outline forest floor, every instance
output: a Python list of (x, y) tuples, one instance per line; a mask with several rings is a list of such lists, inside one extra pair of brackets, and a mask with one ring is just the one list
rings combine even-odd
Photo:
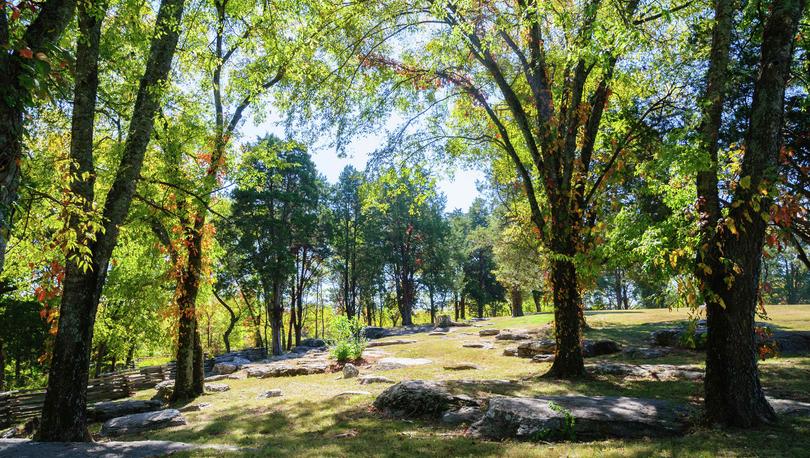
[[(810, 418), (783, 418), (778, 425), (751, 430), (710, 429), (695, 425), (685, 437), (636, 440), (608, 440), (580, 443), (547, 443), (491, 442), (465, 437), (464, 427), (448, 427), (437, 422), (400, 420), (384, 417), (372, 409), (372, 402), (389, 384), (360, 385), (357, 378), (343, 379), (339, 372), (304, 376), (221, 381), (230, 385), (230, 391), (205, 395), (194, 402), (211, 404), (201, 411), (185, 413), (188, 425), (121, 438), (117, 440), (163, 440), (202, 444), (226, 444), (240, 447), (240, 452), (209, 451), (179, 452), (196, 456), (275, 456), (315, 457), (330, 456), (406, 456), (410, 457), (459, 456), (583, 456), (665, 456), (810, 456)], [(518, 318), (496, 318), (468, 327), (455, 327), (446, 335), (415, 334), (407, 336), (413, 343), (375, 348), (392, 357), (429, 358), (433, 363), (379, 372), (360, 366), (361, 374), (383, 375), (394, 380), (508, 379), (521, 381), (521, 389), (507, 394), (526, 396), (549, 394), (615, 395), (674, 400), (678, 402), (700, 404), (703, 383), (688, 381), (627, 380), (617, 376), (595, 376), (576, 382), (558, 381), (540, 377), (550, 368), (550, 363), (535, 363), (528, 359), (503, 356), (503, 348), (517, 344), (478, 336), (478, 331), (487, 328), (530, 328), (542, 326), (552, 319), (550, 312)], [(645, 346), (650, 331), (687, 318), (685, 310), (588, 311), (586, 338), (611, 338), (626, 346)], [(762, 380), (769, 396), (810, 402), (810, 357), (777, 357), (760, 362)], [(788, 330), (810, 330), (810, 305), (798, 306), (770, 306), (768, 312), (772, 325)], [(704, 353), (682, 350), (654, 360), (634, 360), (620, 354), (588, 359), (588, 363), (600, 360), (650, 364), (703, 364)], [(464, 362), (475, 363), (479, 370), (447, 371), (442, 366)], [(480, 341), (494, 345), (492, 349), (462, 348), (463, 343)], [(259, 393), (278, 388), (284, 396), (257, 400)], [(151, 397), (155, 390), (145, 390), (136, 395), (142, 399)], [(346, 391), (361, 391), (370, 393), (335, 397)]]

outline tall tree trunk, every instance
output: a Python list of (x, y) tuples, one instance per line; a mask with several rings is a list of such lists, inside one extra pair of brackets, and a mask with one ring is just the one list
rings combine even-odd
[(186, 259), (181, 265), (174, 295), (174, 302), (179, 313), (178, 342), (175, 383), (172, 401), (184, 401), (192, 399), (201, 394), (196, 387), (198, 383), (195, 377), (196, 352), (199, 339), (198, 320), (196, 308), (196, 301), (199, 290), (202, 267), (202, 244), (204, 220), (204, 215), (191, 215), (194, 219), (191, 223), (186, 225), (187, 243)]
[(0, 392), (5, 391), (5, 373), (6, 357), (4, 348), (4, 344), (2, 340), (0, 340)]
[[(119, 228), (127, 215), (151, 134), (154, 115), (159, 105), (159, 91), (155, 90), (167, 78), (178, 39), (184, 0), (163, 0), (160, 6), (145, 72), (142, 78), (120, 164), (112, 186), (106, 197), (103, 212), (104, 230), (91, 245), (92, 261), (89, 269), (83, 269), (71, 262), (67, 262), (57, 335), (55, 341), (38, 439), (45, 441), (82, 441), (91, 439), (86, 429), (86, 393), (89, 365), (89, 355), (97, 307), (106, 276), (109, 259), (117, 242)], [(74, 100), (74, 114), (79, 109), (80, 117), (73, 116), (79, 126), (79, 139), (72, 139), (71, 152), (76, 148), (78, 163), (86, 162), (88, 151), (78, 152), (80, 146), (88, 145), (92, 154), (92, 129), (88, 135), (85, 119), (94, 113), (95, 98), (86, 94), (94, 93), (88, 86), (97, 86), (98, 40), (92, 37), (99, 35), (101, 17), (86, 14), (82, 20), (85, 40), (80, 40), (77, 52), (77, 71), (86, 75), (77, 78), (77, 83), (84, 81)], [(85, 181), (76, 181), (74, 192), (92, 193), (92, 187)], [(79, 53), (87, 64), (79, 65)]]
[(466, 319), (466, 297), (464, 293), (462, 292), (459, 306), (460, 308), (461, 319), (464, 320)]
[(128, 368), (134, 368), (134, 361), (135, 343), (131, 343), (129, 347), (127, 353), (125, 361), (125, 367)]
[(232, 332), (239, 320), (239, 317), (235, 313), (232, 307), (227, 304), (219, 295), (214, 288), (213, 294), (219, 303), (228, 311), (229, 315), (229, 322), (228, 326), (223, 335), (223, 339), (225, 347), (226, 353), (230, 353), (231, 349), (230, 340), (230, 336)]
[(102, 372), (104, 358), (106, 355), (106, 347), (107, 349), (106, 343), (103, 342), (99, 344), (96, 355), (96, 361), (95, 366), (94, 377), (99, 377)]
[(510, 291), (511, 295), (511, 299), (512, 317), (519, 317), (524, 316), (523, 309), (523, 297), (522, 292), (519, 286), (513, 285)]
[(435, 324), (436, 322), (436, 311), (434, 299), (434, 295), (432, 287), (428, 289), (430, 314), (431, 324)]
[[(767, 224), (758, 214), (767, 214), (772, 198), (759, 194), (761, 188), (770, 189), (777, 180), (785, 88), (789, 77), (794, 39), (805, 4), (803, 0), (776, 0), (771, 6), (762, 37), (760, 70), (755, 84), (739, 184), (734, 191), (729, 217), (734, 222), (733, 231), (727, 220), (722, 230), (715, 230), (702, 220), (703, 237), (711, 239), (713, 248), (702, 251), (697, 270), (706, 304), (708, 331), (705, 390), (706, 413), (710, 421), (740, 427), (748, 427), (775, 422), (776, 416), (766, 399), (759, 380), (754, 332), (754, 317), (757, 304), (763, 245)], [(716, 46), (723, 45), (723, 36), (729, 33), (731, 8), (724, 0), (718, 0), (715, 29), (712, 46), (712, 58)], [(719, 190), (705, 186), (698, 192), (705, 191), (714, 196)], [(710, 66), (707, 88), (711, 88), (714, 67)], [(720, 81), (727, 77), (727, 68), (720, 68)], [(733, 265), (720, 262), (719, 253)], [(727, 48), (720, 50), (727, 62)], [(707, 98), (711, 101), (714, 94), (707, 91)]]
[(283, 309), (281, 301), (282, 283), (278, 280), (274, 280), (272, 286), (272, 292), (268, 306), (268, 313), (271, 330), (271, 351), (273, 355), (281, 355), (283, 352), (282, 336), (283, 330)]
[(581, 326), (581, 319), (582, 305), (577, 282), (576, 268), (572, 261), (564, 260), (554, 260), (551, 267), (551, 276), (554, 300), (556, 353), (554, 362), (549, 372), (550, 376), (562, 378), (575, 378), (585, 375), (584, 361), (581, 344), (582, 333)]
[(403, 327), (413, 325), (412, 317), (413, 307), (415, 299), (415, 283), (413, 279), (408, 276), (402, 280), (402, 305), (400, 309)]
[(532, 290), (531, 293), (532, 293), (532, 297), (535, 307), (536, 313), (541, 313), (542, 311), (542, 294), (540, 291), (536, 290)]
[[(9, 53), (11, 46), (7, 6), (5, 1), (0, 10), (0, 48), (4, 50), (0, 55), (0, 275), (4, 269), (5, 255), (13, 221), (13, 210), (17, 197), (17, 189), (19, 181), (19, 166), (22, 159), (22, 143), (26, 106), (33, 95), (21, 83), (19, 78), (27, 72), (21, 64), (24, 58), (17, 49)], [(28, 48), (35, 54), (42, 52), (48, 54), (52, 45), (57, 41), (73, 17), (76, 0), (49, 0), (37, 4), (40, 12), (25, 31), (21, 43), (16, 43), (18, 49)], [(54, 60), (56, 56), (48, 55), (49, 59)]]

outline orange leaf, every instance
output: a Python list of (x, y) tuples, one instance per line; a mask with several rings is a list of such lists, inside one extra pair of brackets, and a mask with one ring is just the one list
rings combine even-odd
[(24, 48), (23, 48), (18, 51), (20, 56), (27, 59), (31, 59), (33, 56), (33, 52), (30, 48), (26, 47)]

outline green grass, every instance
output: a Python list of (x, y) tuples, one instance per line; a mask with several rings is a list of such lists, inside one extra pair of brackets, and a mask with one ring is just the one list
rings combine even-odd
[[(372, 400), (388, 385), (360, 386), (355, 379), (343, 380), (335, 373), (287, 378), (228, 380), (230, 392), (204, 396), (194, 402), (211, 402), (211, 406), (203, 411), (187, 413), (188, 425), (123, 439), (159, 439), (205, 444), (230, 444), (242, 447), (243, 451), (232, 456), (294, 456), (298, 457), (347, 456), (504, 456), (508, 457), (603, 456), (639, 457), (646, 456), (676, 457), (685, 456), (808, 456), (810, 452), (810, 419), (783, 418), (778, 426), (751, 430), (711, 430), (697, 427), (683, 438), (548, 444), (544, 443), (489, 442), (466, 438), (461, 428), (448, 428), (436, 423), (383, 418), (371, 409)], [(574, 382), (564, 382), (541, 378), (550, 365), (533, 363), (524, 359), (502, 356), (502, 349), (511, 344), (478, 337), (478, 330), (488, 327), (529, 329), (549, 322), (552, 315), (545, 313), (516, 319), (500, 318), (481, 323), (481, 327), (456, 328), (446, 336), (413, 335), (406, 338), (417, 340), (414, 344), (381, 347), (392, 356), (429, 358), (433, 364), (383, 372), (392, 379), (520, 379), (525, 387), (516, 395), (561, 394), (615, 395), (668, 399), (680, 402), (699, 402), (703, 391), (700, 383), (645, 380), (629, 381), (614, 377), (600, 377)], [(687, 317), (686, 311), (645, 310), (639, 311), (591, 312), (586, 317), (592, 329), (585, 335), (589, 338), (613, 338), (627, 345), (643, 344), (650, 330)], [(763, 384), (771, 395), (810, 401), (810, 357), (770, 359), (761, 363)], [(789, 329), (810, 329), (810, 306), (771, 306), (769, 313), (775, 325)], [(688, 364), (702, 364), (703, 354), (683, 351), (664, 358), (644, 362)], [(444, 371), (442, 365), (452, 362), (473, 362), (482, 368), (477, 371)], [(463, 342), (480, 340), (495, 343), (493, 350), (461, 348)], [(257, 394), (269, 388), (282, 388), (284, 397), (256, 400)], [(346, 390), (368, 390), (372, 395), (335, 399), (333, 395)], [(222, 456), (223, 452), (199, 451), (192, 456)], [(628, 361), (619, 354), (604, 359)], [(137, 394), (142, 398), (151, 396), (152, 390)]]

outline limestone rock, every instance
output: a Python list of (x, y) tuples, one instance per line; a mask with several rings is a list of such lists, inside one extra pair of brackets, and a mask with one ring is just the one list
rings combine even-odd
[(650, 359), (662, 357), (668, 355), (671, 351), (667, 349), (662, 347), (661, 348), (639, 347), (628, 347), (622, 350), (623, 355), (628, 358), (641, 359)]
[(140, 413), (160, 410), (163, 403), (159, 400), (125, 400), (119, 401), (99, 402), (88, 406), (87, 411), (88, 417), (94, 421), (105, 421), (114, 418), (136, 413)]
[(279, 397), (283, 395), (283, 393), (281, 389), (272, 389), (264, 391), (257, 396), (257, 399), (264, 399), (274, 397)]
[(496, 340), (508, 340), (512, 341), (523, 340), (528, 340), (532, 337), (524, 330), (501, 330), (495, 337)]
[(228, 378), (228, 375), (223, 374), (221, 375), (215, 375), (203, 378), (205, 382), (214, 382), (226, 379)]
[(517, 348), (517, 356), (525, 358), (531, 358), (536, 355), (545, 354), (554, 354), (556, 347), (555, 341), (550, 339), (541, 339), (539, 340), (535, 340), (520, 343)]
[(168, 402), (171, 398), (173, 394), (174, 388), (174, 380), (167, 380), (156, 384), (155, 388), (157, 392), (155, 396), (153, 396), (152, 400), (160, 400), (164, 402)]
[(225, 362), (221, 363), (217, 363), (214, 365), (212, 370), (214, 374), (221, 375), (225, 375), (230, 374), (235, 372), (239, 369), (239, 365), (229, 362)]
[(111, 419), (107, 421), (102, 425), (101, 432), (101, 436), (118, 436), (124, 434), (130, 434), (143, 432), (158, 429), (175, 426), (186, 425), (186, 420), (178, 410), (174, 409), (168, 409), (152, 412), (140, 413), (128, 415)]
[(490, 399), (488, 408), (482, 419), (471, 426), (469, 431), (472, 436), (498, 440), (508, 439), (529, 440), (595, 440), (607, 438), (633, 438), (671, 436), (685, 433), (688, 410), (667, 401), (621, 397), (550, 396), (537, 398), (497, 397)]
[(496, 329), (483, 329), (479, 331), (479, 336), (483, 337), (488, 336), (495, 336), (499, 334), (500, 330)]
[(429, 333), (427, 334), (430, 336), (442, 336), (447, 335), (447, 332), (445, 331), (440, 331), (436, 330)]
[(384, 346), (399, 345), (415, 343), (417, 341), (413, 340), (399, 339), (393, 340), (379, 341), (369, 342), (367, 345), (368, 348), (371, 348)]
[(409, 358), (387, 357), (379, 360), (375, 367), (378, 370), (392, 370), (411, 366), (431, 364), (432, 360), (421, 358)]
[(302, 340), (299, 346), (303, 347), (318, 348), (326, 346), (326, 342), (322, 339), (311, 338), (307, 338)]
[(358, 378), (360, 385), (365, 385), (377, 383), (395, 383), (395, 381), (387, 377), (375, 375), (365, 375)]
[(517, 356), (518, 354), (518, 348), (516, 347), (507, 347), (509, 348), (505, 348), (503, 352), (503, 356)]
[(374, 407), (383, 412), (397, 416), (410, 417), (430, 417), (437, 418), (450, 409), (468, 405), (476, 405), (475, 401), (465, 396), (455, 396), (448, 391), (445, 384), (438, 382), (418, 380), (400, 382), (388, 388), (379, 395), (374, 402)]
[(225, 392), (230, 390), (230, 386), (225, 384), (211, 383), (205, 383), (204, 388), (206, 393), (210, 392), (214, 393), (215, 392)]
[(477, 407), (465, 406), (455, 410), (449, 411), (443, 414), (441, 418), (442, 423), (455, 426), (465, 424), (471, 424), (480, 420), (483, 415), (482, 410)]
[(345, 379), (357, 377), (360, 373), (359, 370), (354, 364), (350, 363), (346, 363), (343, 368), (343, 378)]
[(179, 409), (181, 413), (182, 412), (193, 412), (200, 411), (208, 407), (210, 407), (211, 403), (199, 403), (197, 404), (190, 404), (183, 407)]
[(532, 357), (532, 362), (541, 363), (552, 362), (556, 359), (554, 354), (539, 354)]
[(641, 378), (651, 378), (665, 380), (685, 380), (698, 381), (703, 379), (704, 373), (702, 369), (696, 366), (660, 365), (637, 365), (621, 363), (605, 363), (592, 364), (586, 365), (586, 370), (595, 374), (610, 375), (629, 376)]
[(307, 375), (327, 372), (329, 366), (327, 362), (317, 362), (296, 363), (292, 362), (277, 362), (269, 364), (254, 366), (247, 370), (247, 377), (260, 378)]
[(605, 339), (607, 340), (598, 340), (594, 341), (586, 340), (583, 344), (583, 356), (588, 357), (592, 357), (612, 354), (621, 352), (621, 345), (614, 341)]
[(778, 415), (795, 416), (810, 416), (810, 403), (803, 402), (786, 399), (780, 399), (768, 398), (768, 401)]
[(454, 325), (449, 315), (442, 315), (438, 317), (438, 318), (436, 326), (438, 328), (447, 328)]

